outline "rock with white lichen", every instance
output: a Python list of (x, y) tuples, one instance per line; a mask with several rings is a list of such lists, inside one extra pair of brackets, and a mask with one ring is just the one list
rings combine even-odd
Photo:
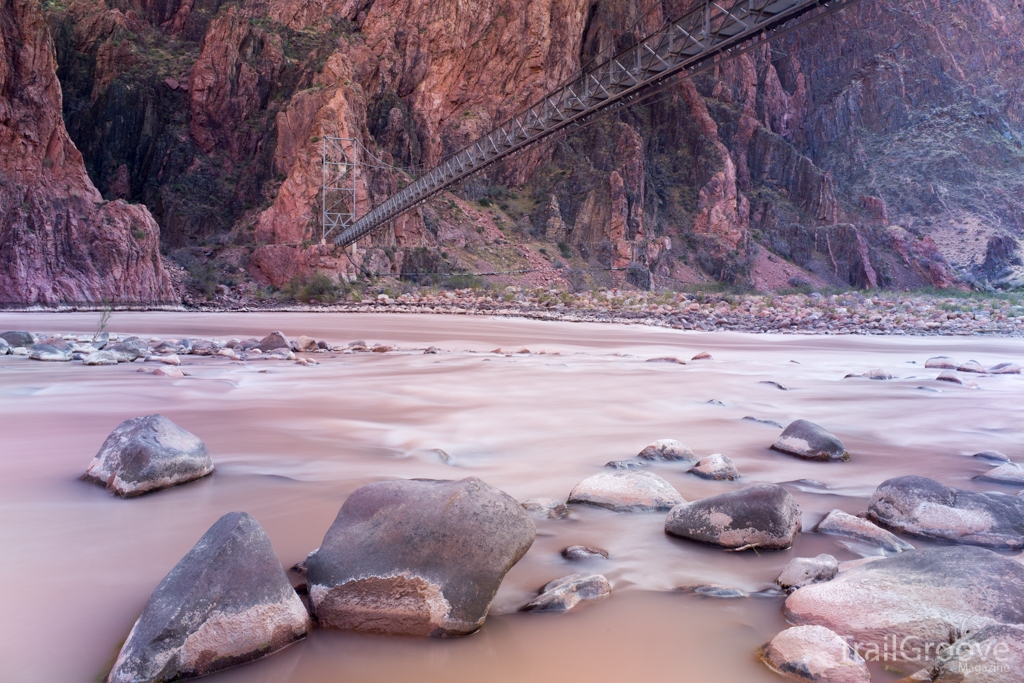
[(529, 515), (512, 497), (474, 477), (458, 481), (426, 480), (383, 481), (360, 487), (347, 498), (319, 549), (306, 560), (310, 604), (321, 627), (394, 634), (446, 636), (466, 635), (480, 628), (503, 578), (532, 545), (537, 530)]
[(796, 456), (804, 459), (824, 461), (849, 460), (849, 454), (841, 441), (828, 431), (816, 424), (804, 419), (798, 419), (787, 426), (771, 448), (775, 450)]
[(198, 437), (183, 429), (161, 414), (129, 419), (122, 423), (107, 437), (82, 478), (102, 485), (122, 497), (133, 497), (149, 492), (164, 489), (192, 481), (210, 474), (215, 470), (208, 449)]
[(644, 470), (618, 470), (594, 475), (582, 481), (574, 487), (568, 499), (568, 503), (583, 504), (606, 508), (618, 512), (638, 512), (668, 510), (685, 501), (672, 485), (660, 476)]
[(158, 585), (147, 602), (123, 646), (107, 679), (107, 683), (163, 683), (202, 676), (266, 656), (304, 637), (311, 627), (311, 620), (299, 597), (291, 586), (266, 534), (257, 521), (244, 512), (232, 512), (221, 517)]
[(669, 534), (730, 549), (752, 548), (761, 549), (784, 549), (790, 547), (801, 528), (802, 518), (800, 509), (792, 495), (781, 486), (772, 484), (757, 484), (733, 491), (673, 507), (666, 520), (665, 531)]

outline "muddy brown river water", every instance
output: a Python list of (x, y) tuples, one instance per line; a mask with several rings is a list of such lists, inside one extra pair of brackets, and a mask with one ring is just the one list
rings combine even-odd
[[(318, 546), (347, 494), (362, 484), (386, 478), (476, 476), (522, 500), (537, 497), (565, 498), (577, 482), (660, 438), (679, 438), (701, 456), (720, 452), (732, 457), (743, 477), (737, 482), (703, 481), (668, 462), (650, 467), (691, 500), (759, 482), (784, 482), (800, 503), (807, 532), (830, 510), (863, 511), (874, 488), (887, 477), (921, 473), (955, 486), (988, 491), (999, 486), (971, 480), (991, 466), (968, 455), (992, 448), (1024, 462), (1024, 376), (979, 376), (977, 390), (938, 382), (923, 361), (937, 354), (989, 364), (1024, 361), (1024, 340), (991, 338), (769, 336), (454, 316), (264, 313), (115, 313), (108, 330), (147, 337), (257, 338), (274, 329), (342, 343), (357, 339), (399, 345), (398, 353), (318, 354), (319, 366), (183, 356), (183, 380), (138, 373), (139, 363), (97, 368), (0, 356), (0, 680), (15, 683), (69, 683), (101, 680), (152, 589), (222, 513), (244, 509), (264, 526), (286, 568)], [(711, 582), (753, 591), (768, 588), (791, 557), (829, 552), (844, 561), (876, 552), (837, 537), (803, 533), (791, 551), (730, 553), (664, 535), (664, 513), (626, 514), (575, 505), (568, 519), (539, 521), (534, 547), (506, 577), (482, 631), (464, 639), (435, 640), (315, 630), (310, 637), (271, 657), (207, 678), (212, 683), (315, 683), (616, 681), (758, 683), (782, 680), (757, 661), (756, 649), (785, 627), (781, 597), (706, 598), (673, 591), (679, 586)], [(124, 501), (77, 479), (108, 433), (124, 419), (158, 411), (205, 440), (218, 467), (213, 476), (175, 489)], [(566, 614), (517, 613), (546, 581), (580, 570), (605, 573), (614, 588), (611, 598)], [(842, 439), (853, 457), (849, 463), (808, 463), (767, 450), (781, 430), (745, 416), (786, 424), (797, 417), (817, 421)], [(95, 330), (98, 314), (25, 314), (0, 314), (0, 328), (77, 334)], [(558, 552), (571, 543), (607, 548), (609, 560), (569, 563)], [(687, 364), (645, 363), (652, 356), (688, 357), (707, 350), (715, 359)], [(891, 382), (842, 377), (880, 367), (897, 377)], [(899, 674), (874, 667), (874, 681), (895, 681)], [(508, 356), (488, 353), (497, 347), (533, 352)], [(421, 353), (430, 344), (442, 350), (437, 356)]]

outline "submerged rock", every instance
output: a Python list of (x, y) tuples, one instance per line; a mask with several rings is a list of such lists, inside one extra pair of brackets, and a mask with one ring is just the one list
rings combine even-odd
[(695, 361), (702, 360), (712, 360), (712, 356), (707, 352), (701, 352), (693, 356), (691, 360)]
[(645, 460), (654, 461), (687, 461), (691, 463), (696, 463), (697, 459), (694, 453), (687, 446), (676, 440), (672, 439), (661, 439), (652, 443), (641, 450), (637, 457)]
[(604, 466), (612, 469), (621, 470), (626, 470), (643, 468), (649, 466), (651, 461), (639, 458), (631, 458), (627, 459), (610, 461)]
[(943, 356), (929, 358), (925, 364), (925, 368), (930, 369), (938, 369), (955, 370), (960, 366), (956, 361), (949, 357)]
[(172, 366), (179, 366), (181, 362), (179, 356), (174, 353), (163, 355), (151, 355), (145, 358), (144, 362), (151, 363), (157, 363)]
[(799, 507), (792, 495), (781, 486), (773, 484), (756, 484), (734, 491), (679, 505), (672, 509), (666, 520), (665, 529), (668, 534), (732, 549), (784, 549), (790, 547), (801, 527), (802, 516)]
[(688, 472), (706, 479), (717, 480), (734, 480), (740, 477), (739, 473), (731, 459), (722, 454), (713, 454), (702, 459), (693, 467)]
[(11, 348), (20, 348), (18, 347), (28, 348), (34, 345), (37, 341), (35, 335), (29, 332), (23, 331), (5, 331), (0, 333), (0, 339), (3, 339)]
[(29, 350), (28, 357), (33, 360), (56, 362), (69, 362), (72, 358), (72, 353), (70, 348), (61, 349), (51, 344), (41, 344), (34, 344)]
[(772, 449), (806, 459), (824, 461), (849, 460), (849, 454), (841, 441), (828, 431), (816, 424), (804, 419), (798, 419), (788, 425), (773, 445)]
[(863, 657), (845, 640), (836, 633), (822, 626), (795, 626), (781, 632), (762, 648), (761, 659), (774, 671), (791, 678), (812, 683), (869, 683), (870, 675)]
[(737, 588), (715, 584), (701, 584), (695, 585), (681, 586), (676, 589), (680, 592), (700, 595), (706, 597), (726, 599), (743, 598), (750, 597), (747, 592)]
[(206, 446), (199, 438), (183, 429), (162, 415), (155, 414), (123, 421), (107, 438), (83, 475), (84, 480), (99, 483), (122, 497), (133, 497), (152, 491), (168, 488), (200, 478), (213, 472), (214, 466)]
[(868, 518), (886, 528), (911, 535), (985, 547), (1016, 549), (1024, 548), (1024, 499), (1001, 493), (984, 493), (948, 487), (934, 480), (918, 476), (906, 476), (886, 480), (876, 490), (869, 505)]
[(970, 360), (957, 367), (957, 372), (976, 373), (983, 374), (987, 371), (981, 364), (974, 360)]
[(182, 378), (187, 375), (179, 368), (171, 366), (161, 366), (154, 370), (152, 374), (155, 376), (169, 377), (174, 378)]
[(523, 607), (523, 611), (566, 611), (572, 609), (582, 602), (604, 598), (611, 594), (611, 588), (609, 582), (603, 575), (572, 574), (552, 581), (540, 589), (540, 595)]
[(605, 559), (609, 557), (608, 551), (603, 549), (580, 545), (574, 545), (566, 548), (561, 551), (561, 555), (566, 559), (572, 561), (577, 561), (600, 558)]
[(978, 476), (977, 479), (999, 483), (1020, 486), (1024, 486), (1024, 466), (1011, 462), (1007, 462), (995, 468), (984, 474)]
[(529, 513), (532, 517), (552, 519), (567, 517), (569, 509), (565, 502), (560, 500), (541, 498), (524, 501), (520, 506)]
[(867, 371), (863, 376), (871, 380), (889, 380), (894, 379), (892, 375), (883, 369), (877, 368)]
[(286, 349), (290, 351), (290, 343), (286, 336), (281, 331), (274, 331), (262, 339), (256, 347), (262, 352), (265, 352), (277, 349)]
[(602, 507), (619, 512), (627, 512), (668, 510), (684, 501), (683, 497), (662, 477), (647, 471), (632, 471), (628, 470), (602, 473), (590, 477), (579, 483), (571, 492), (568, 502)]
[(792, 593), (785, 602), (785, 615), (791, 623), (823, 626), (859, 642), (862, 652), (873, 650), (880, 657), (886, 641), (891, 652), (894, 633), (900, 642), (907, 638), (921, 648), (927, 643), (948, 645), (956, 634), (976, 631), (993, 623), (1024, 624), (1024, 565), (987, 549), (964, 546), (918, 549), (890, 556), (845, 563), (837, 577), (828, 582), (806, 586)]
[(264, 530), (252, 517), (243, 512), (231, 512), (220, 518), (159, 584), (150, 597), (125, 642), (107, 679), (108, 683), (139, 683), (155, 681), (173, 681), (201, 676), (266, 656), (305, 636), (311, 627), (310, 618), (298, 595), (292, 588)]
[(937, 381), (942, 381), (960, 385), (964, 384), (963, 379), (953, 370), (943, 370), (936, 378)]
[(1006, 455), (998, 451), (989, 450), (976, 453), (973, 457), (1008, 463), (1011, 462), (1010, 458)]
[(835, 557), (827, 554), (821, 554), (813, 558), (807, 557), (795, 558), (788, 563), (775, 582), (783, 589), (797, 589), (804, 586), (833, 579), (839, 573), (839, 564)]
[(1014, 363), (1001, 363), (988, 369), (988, 373), (993, 374), (1021, 374), (1021, 366)]
[(846, 536), (875, 545), (889, 552), (900, 552), (913, 549), (914, 546), (886, 530), (869, 521), (834, 508), (819, 524), (815, 530), (819, 533)]
[(503, 492), (473, 477), (459, 481), (417, 480), (382, 481), (360, 487), (345, 501), (318, 551), (307, 559), (310, 603), (320, 625), (330, 628), (397, 634), (447, 636), (464, 635), (480, 629), (503, 577), (531, 547), (537, 530), (521, 504)]

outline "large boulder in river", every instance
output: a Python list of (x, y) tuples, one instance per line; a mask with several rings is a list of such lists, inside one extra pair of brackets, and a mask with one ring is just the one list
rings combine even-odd
[(168, 488), (200, 478), (213, 472), (214, 466), (206, 446), (198, 437), (183, 429), (162, 415), (155, 414), (123, 421), (107, 438), (83, 475), (84, 480), (99, 483), (122, 497), (133, 497), (152, 491)]
[(5, 341), (13, 348), (23, 347), (26, 348), (30, 347), (36, 343), (36, 337), (32, 333), (24, 331), (5, 331), (0, 333), (0, 337)]
[(820, 533), (845, 536), (876, 546), (887, 552), (900, 552), (913, 549), (913, 545), (900, 538), (888, 531), (869, 521), (834, 508), (819, 524), (814, 531)]
[(914, 536), (995, 548), (1024, 549), (1024, 498), (991, 491), (984, 493), (948, 487), (934, 480), (918, 476), (906, 476), (886, 480), (876, 490), (869, 505), (868, 518), (884, 527)]
[(806, 420), (798, 419), (787, 426), (772, 446), (772, 449), (806, 459), (824, 461), (848, 460), (849, 456), (845, 447), (839, 439), (829, 432), (818, 425)]
[(268, 537), (257, 521), (244, 512), (231, 512), (220, 518), (159, 584), (150, 597), (125, 642), (107, 679), (108, 683), (141, 683), (173, 681), (201, 676), (268, 655), (305, 636), (311, 626), (309, 615), (287, 578)]
[(568, 502), (602, 507), (618, 512), (639, 512), (669, 510), (685, 501), (675, 488), (662, 477), (647, 471), (621, 470), (593, 475), (577, 484), (570, 494)]
[(908, 551), (887, 557), (871, 558), (841, 565), (839, 575), (830, 581), (806, 586), (792, 593), (785, 602), (785, 615), (792, 624), (824, 626), (861, 644), (861, 653), (872, 650), (880, 655), (886, 642), (892, 653), (893, 635), (897, 635), (897, 647), (902, 642), (921, 647), (941, 644), (947, 646), (959, 634), (973, 632), (993, 623), (1024, 624), (1024, 564), (986, 549), (966, 546), (952, 546)]
[(790, 678), (811, 683), (869, 683), (870, 675), (863, 657), (845, 640), (836, 633), (820, 626), (796, 626), (781, 632), (762, 648), (761, 659), (773, 670)]
[(672, 535), (729, 548), (785, 549), (790, 547), (801, 528), (802, 518), (800, 509), (795, 499), (784, 487), (772, 484), (756, 484), (734, 491), (679, 505), (673, 508), (666, 519), (665, 530)]
[(29, 350), (28, 357), (33, 360), (60, 362), (69, 362), (72, 358), (72, 353), (70, 348), (63, 349), (51, 344), (44, 343), (40, 343), (32, 346)]
[(283, 332), (278, 331), (274, 331), (262, 339), (259, 343), (257, 347), (262, 353), (276, 349), (284, 349), (291, 350), (291, 344)]
[(448, 636), (470, 634), (481, 627), (505, 573), (531, 548), (536, 532), (535, 524), (515, 499), (474, 477), (456, 481), (416, 480), (383, 481), (360, 487), (347, 498), (319, 549), (307, 559), (310, 603), (318, 622), (325, 627), (395, 634)]

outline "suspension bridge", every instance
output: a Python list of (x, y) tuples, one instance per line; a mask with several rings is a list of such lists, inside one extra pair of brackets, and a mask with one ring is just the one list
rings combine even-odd
[(324, 141), (324, 171), (322, 211), (323, 237), (337, 230), (333, 244), (347, 247), (420, 203), (464, 179), (543, 140), (576, 127), (600, 112), (632, 104), (678, 77), (690, 77), (847, 6), (855, 0), (706, 0), (682, 16), (666, 23), (632, 47), (602, 60), (551, 92), (530, 107), (444, 160), (361, 217), (356, 214), (355, 173), (359, 141), (334, 138)]

